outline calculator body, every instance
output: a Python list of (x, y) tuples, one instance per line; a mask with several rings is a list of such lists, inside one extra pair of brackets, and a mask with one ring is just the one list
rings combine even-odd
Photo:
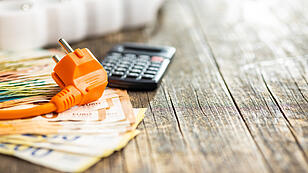
[(108, 86), (113, 87), (126, 89), (133, 90), (152, 90), (157, 88), (161, 80), (174, 56), (176, 49), (172, 47), (164, 46), (151, 46), (142, 44), (134, 43), (124, 43), (115, 46), (108, 52), (104, 59), (100, 61), (104, 68), (108, 74)]

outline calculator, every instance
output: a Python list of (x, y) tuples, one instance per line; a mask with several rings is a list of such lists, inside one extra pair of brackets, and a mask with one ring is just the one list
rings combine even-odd
[(113, 87), (126, 89), (133, 90), (152, 90), (158, 87), (159, 84), (174, 56), (176, 49), (172, 47), (166, 46), (151, 46), (142, 44), (134, 43), (124, 43), (115, 46), (108, 52), (104, 59), (101, 59), (100, 62), (102, 64), (108, 75), (108, 86)]

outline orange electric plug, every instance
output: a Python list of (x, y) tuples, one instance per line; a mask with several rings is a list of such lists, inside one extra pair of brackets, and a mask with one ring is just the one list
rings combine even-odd
[(75, 105), (82, 105), (94, 101), (98, 99), (102, 96), (103, 92), (107, 85), (108, 81), (106, 72), (100, 63), (96, 59), (92, 53), (86, 48), (82, 49), (76, 49), (74, 52), (63, 39), (58, 40), (68, 53), (68, 54), (61, 59), (56, 65), (52, 74), (53, 78), (59, 86), (63, 89), (61, 92), (51, 99), (51, 102), (55, 103), (57, 107), (57, 112), (61, 112)]
[(24, 118), (41, 115), (52, 112), (62, 112), (76, 105), (82, 105), (99, 99), (102, 95), (107, 85), (108, 81), (106, 72), (102, 66), (88, 49), (77, 49), (74, 51), (68, 44), (65, 40), (61, 39), (59, 41), (68, 54), (60, 60), (55, 55), (53, 58), (57, 63), (52, 74), (52, 76), (55, 81), (63, 90), (53, 97), (49, 103), (37, 106), (32, 108), (26, 109), (11, 110), (11, 109), (4, 110), (0, 110), (0, 119), (11, 119)]

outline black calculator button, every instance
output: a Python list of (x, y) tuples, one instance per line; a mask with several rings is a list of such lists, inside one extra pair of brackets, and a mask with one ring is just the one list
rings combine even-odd
[(104, 60), (115, 60), (120, 58), (121, 57), (109, 55), (105, 57)]
[(135, 59), (131, 57), (130, 57), (124, 57), (120, 60), (126, 61), (130, 61)]
[(107, 71), (111, 71), (113, 69), (110, 67), (105, 67), (103, 68)]
[(137, 73), (130, 73), (126, 75), (128, 76), (126, 77), (131, 78), (136, 78), (140, 75)]
[(105, 63), (111, 61), (118, 61), (118, 58), (114, 57), (113, 58), (109, 57), (107, 58), (106, 58), (102, 61)]
[(112, 70), (114, 68), (109, 66), (108, 66), (104, 66), (102, 67), (106, 70)]
[(145, 74), (141, 77), (144, 79), (152, 79), (156, 76), (149, 74)]
[(120, 64), (131, 64), (131, 62), (127, 61), (120, 61)]
[(137, 62), (136, 65), (143, 66), (147, 66), (149, 64), (145, 62)]
[(117, 59), (108, 59), (110, 58), (106, 59), (103, 61), (107, 63), (108, 62), (117, 62), (119, 60)]
[(106, 57), (105, 56), (105, 60), (109, 59), (107, 60), (116, 59), (117, 59), (121, 56), (117, 56), (109, 55)]
[(156, 71), (146, 71), (145, 74), (149, 74), (154, 75), (158, 72)]
[(126, 64), (119, 64), (118, 63), (117, 68), (128, 68), (130, 66)]
[(119, 63), (130, 63), (130, 59), (123, 59), (123, 57), (120, 61), (119, 59)]
[(128, 70), (125, 68), (117, 68), (116, 71), (119, 72), (126, 72)]
[(150, 56), (146, 55), (141, 55), (138, 57), (142, 60), (146, 60), (146, 61), (150, 60)]
[(117, 60), (106, 60), (102, 63), (106, 64), (107, 63), (113, 63), (111, 64), (117, 63)]
[(116, 57), (121, 57), (123, 55), (120, 53), (114, 52), (110, 54), (113, 56)]
[(125, 54), (124, 56), (131, 58), (136, 58), (136, 55), (134, 54)]
[(137, 65), (133, 67), (133, 69), (137, 69), (141, 70), (145, 68), (144, 67), (139, 65)]
[(124, 72), (121, 72), (117, 71), (115, 72), (114, 73), (113, 71), (112, 76), (119, 76), (120, 77), (124, 75)]
[(143, 65), (148, 65), (150, 63), (147, 61), (138, 61), (137, 60), (136, 65), (140, 65), (138, 64)]
[(160, 69), (156, 67), (150, 67), (146, 70), (151, 71), (158, 71)]
[(160, 68), (161, 64), (152, 64), (151, 63), (150, 68)]
[(131, 70), (130, 71), (130, 72), (137, 73), (141, 73), (143, 71), (139, 69), (133, 69)]
[(117, 64), (116, 62), (111, 62), (107, 61), (109, 62), (104, 62), (104, 65), (109, 64), (106, 66), (113, 66)]
[(110, 63), (105, 63), (104, 66), (108, 66), (111, 67), (115, 65), (111, 63)]

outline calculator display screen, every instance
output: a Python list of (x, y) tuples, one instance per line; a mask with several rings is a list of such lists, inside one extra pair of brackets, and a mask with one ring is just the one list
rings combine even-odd
[(125, 51), (137, 51), (138, 52), (139, 51), (153, 53), (161, 52), (161, 49), (153, 48), (145, 48), (131, 47), (126, 46), (125, 49)]

